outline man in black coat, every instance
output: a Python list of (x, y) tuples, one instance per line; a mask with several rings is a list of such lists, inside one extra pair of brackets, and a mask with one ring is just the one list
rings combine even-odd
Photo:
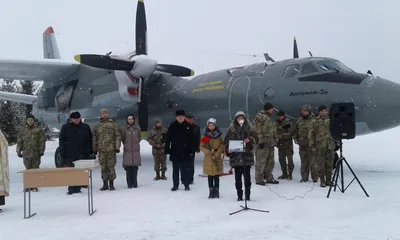
[[(62, 126), (59, 137), (59, 145), (60, 153), (62, 160), (62, 165), (65, 167), (74, 167), (73, 162), (77, 160), (86, 159), (91, 158), (92, 152), (92, 135), (90, 127), (86, 124), (81, 121), (81, 116), (79, 112), (74, 112), (70, 114), (70, 118), (67, 123)], [(68, 194), (80, 193), (83, 186), (68, 186)]]
[(186, 114), (186, 121), (191, 125), (193, 130), (195, 134), (195, 139), (198, 141), (194, 144), (196, 144), (196, 150), (193, 154), (191, 158), (189, 169), (189, 183), (192, 184), (193, 184), (194, 180), (195, 166), (195, 153), (199, 153), (200, 151), (200, 137), (201, 139), (200, 131), (200, 127), (194, 122), (193, 117), (195, 117), (191, 114)]
[(176, 121), (175, 121), (169, 125), (165, 146), (165, 154), (171, 155), (169, 157), (173, 164), (173, 171), (172, 175), (173, 181), (173, 187), (170, 191), (174, 191), (178, 190), (179, 184), (179, 172), (181, 172), (182, 178), (183, 183), (186, 191), (190, 190), (189, 186), (190, 162), (193, 156), (196, 149), (197, 151), (195, 134), (190, 124), (186, 121), (185, 116), (185, 111), (179, 109), (176, 113)]

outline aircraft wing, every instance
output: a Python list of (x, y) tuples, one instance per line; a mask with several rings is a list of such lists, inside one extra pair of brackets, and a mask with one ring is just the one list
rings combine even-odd
[(37, 81), (56, 81), (69, 76), (76, 71), (79, 66), (78, 63), (61, 60), (52, 59), (34, 60), (14, 60), (0, 59), (0, 79), (26, 80)]
[(37, 101), (37, 96), (24, 94), (14, 93), (0, 91), (0, 99), (14, 102), (26, 104), (32, 104)]

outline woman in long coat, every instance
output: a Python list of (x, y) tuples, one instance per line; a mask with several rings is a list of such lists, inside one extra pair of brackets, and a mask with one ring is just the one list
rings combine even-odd
[(208, 175), (209, 194), (209, 198), (219, 198), (219, 178), (222, 173), (223, 175), (223, 165), (224, 153), (225, 149), (224, 142), (221, 131), (219, 129), (216, 124), (216, 120), (212, 118), (207, 121), (207, 126), (204, 131), (203, 136), (201, 140), (200, 147), (201, 151), (204, 153), (203, 170), (203, 174)]
[(124, 146), (123, 149), (123, 167), (126, 172), (126, 179), (128, 188), (137, 188), (138, 185), (137, 180), (138, 169), (141, 164), (140, 144), (141, 138), (141, 130), (139, 126), (135, 125), (135, 117), (132, 115), (127, 116), (126, 125), (120, 129), (121, 133), (121, 139)]
[[(9, 197), (9, 181), (8, 150), (8, 142), (6, 138), (3, 134), (1, 130), (0, 131), (0, 206), (6, 205), (5, 204), (5, 197)], [(2, 212), (1, 208), (0, 212)]]

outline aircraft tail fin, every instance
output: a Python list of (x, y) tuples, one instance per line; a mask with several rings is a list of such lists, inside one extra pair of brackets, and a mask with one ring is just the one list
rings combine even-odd
[(57, 43), (54, 32), (53, 28), (50, 25), (43, 33), (43, 48), (44, 58), (47, 59), (61, 59)]

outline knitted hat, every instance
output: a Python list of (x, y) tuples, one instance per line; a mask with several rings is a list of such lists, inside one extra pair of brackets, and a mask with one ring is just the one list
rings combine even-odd
[(308, 104), (304, 105), (301, 109), (303, 111), (307, 111), (311, 112), (312, 110), (310, 105)]
[(160, 118), (155, 118), (154, 120), (154, 124), (161, 123), (162, 122)]
[(326, 110), (327, 110), (327, 107), (324, 105), (320, 105), (318, 108), (319, 111)]
[(216, 125), (216, 120), (217, 119), (211, 118), (207, 121), (207, 125), (209, 125), (211, 123), (215, 125)]
[(270, 103), (265, 103), (264, 106), (264, 110), (269, 110), (273, 108), (273, 105)]
[(106, 113), (108, 114), (108, 110), (106, 108), (102, 108), (100, 111), (101, 114)]

